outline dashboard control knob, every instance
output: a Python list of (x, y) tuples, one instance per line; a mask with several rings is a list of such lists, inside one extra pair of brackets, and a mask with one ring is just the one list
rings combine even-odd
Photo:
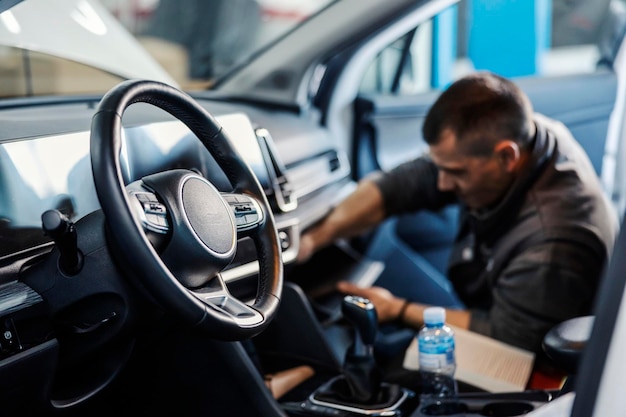
[(54, 241), (59, 252), (59, 268), (65, 275), (75, 275), (81, 270), (83, 259), (77, 244), (77, 233), (74, 223), (66, 216), (57, 210), (47, 210), (42, 215), (42, 226), (44, 233), (50, 237)]

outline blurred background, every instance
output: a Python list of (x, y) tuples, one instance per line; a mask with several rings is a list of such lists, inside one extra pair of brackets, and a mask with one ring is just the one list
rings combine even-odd
[[(174, 82), (188, 90), (209, 88), (217, 80), (228, 75), (286, 34), (321, 11), (334, 0), (77, 0), (73, 2), (54, 2), (54, 7), (40, 1), (38, 7), (48, 7), (48, 11), (19, 15), (18, 8), (0, 14), (0, 98), (53, 94), (102, 93), (124, 78), (137, 76), (153, 77), (150, 73), (139, 71), (139, 67), (147, 63), (145, 52), (165, 69)], [(440, 88), (469, 71), (480, 69), (491, 70), (508, 77), (592, 72), (605, 65), (610, 68), (625, 20), (626, 0), (462, 0), (410, 31), (382, 51), (371, 64), (371, 69), (362, 81), (362, 92), (401, 94), (417, 94)], [(401, 60), (403, 69), (400, 79), (390, 74)], [(54, 28), (44, 13), (59, 13)], [(61, 11), (63, 3), (72, 3), (73, 10)], [(82, 26), (82, 33), (71, 27)]]
[[(536, 0), (514, 1), (492, 0), (462, 0), (445, 14), (437, 16), (410, 36), (419, 38), (407, 67), (425, 61), (422, 55), (428, 55), (435, 63), (435, 74), (429, 77), (414, 77), (415, 93), (431, 87), (436, 88), (473, 69), (489, 69), (507, 76), (593, 72), (603, 58), (610, 59), (614, 32), (624, 14), (626, 0)], [(218, 78), (310, 17), (325, 7), (330, 0), (103, 0), (103, 4), (157, 59), (182, 85), (209, 85), (212, 79)], [(394, 60), (394, 48), (390, 47), (380, 58)], [(503, 54), (493, 55), (494, 43), (499, 43)]]

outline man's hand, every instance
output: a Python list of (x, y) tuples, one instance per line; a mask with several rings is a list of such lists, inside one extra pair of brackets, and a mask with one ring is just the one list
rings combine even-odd
[(404, 303), (403, 299), (396, 297), (386, 289), (381, 287), (376, 287), (362, 288), (348, 282), (339, 282), (337, 285), (337, 290), (345, 294), (355, 295), (369, 299), (374, 304), (380, 322), (392, 321), (397, 319)]
[(296, 261), (300, 263), (307, 261), (317, 251), (331, 244), (336, 240), (350, 238), (361, 234), (379, 224), (385, 217), (384, 203), (382, 193), (376, 184), (370, 180), (364, 179), (359, 182), (356, 189), (317, 224), (308, 230), (301, 234), (298, 252)]
[(305, 233), (301, 235), (299, 245), (296, 261), (299, 263), (303, 263), (310, 259), (316, 250), (314, 239), (310, 233)]
[[(401, 317), (399, 317), (405, 303), (404, 299), (394, 296), (391, 292), (384, 288), (375, 286), (367, 288), (362, 288), (347, 282), (339, 282), (336, 287), (339, 292), (363, 297), (369, 299), (374, 305), (377, 311), (379, 322), (399, 320), (408, 326), (418, 329), (423, 325), (423, 312), (429, 305), (413, 302), (406, 305)], [(461, 328), (468, 329), (471, 321), (471, 313), (467, 310), (446, 308), (447, 323)]]

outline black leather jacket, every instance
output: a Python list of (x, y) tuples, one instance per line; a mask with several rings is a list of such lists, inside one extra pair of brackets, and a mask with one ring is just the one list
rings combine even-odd
[[(604, 195), (598, 178), (587, 156), (564, 125), (540, 115), (536, 115), (537, 132), (532, 149), (531, 168), (518, 179), (498, 206), (480, 215), (462, 209), (460, 227), (448, 266), (448, 276), (460, 298), (472, 312), (470, 329), (522, 348), (540, 352), (543, 337), (550, 328), (567, 319), (591, 313), (593, 301), (619, 226), (614, 208)], [(454, 195), (437, 191), (437, 169), (426, 156), (403, 164), (388, 172), (372, 177), (383, 193), (388, 216), (421, 209), (437, 210), (448, 204), (456, 201)]]

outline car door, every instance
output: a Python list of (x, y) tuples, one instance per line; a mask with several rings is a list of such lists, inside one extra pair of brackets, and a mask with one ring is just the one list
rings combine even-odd
[[(354, 106), (356, 117), (352, 155), (355, 177), (360, 178), (377, 169), (387, 170), (428, 150), (421, 134), (421, 126), (430, 106), (444, 87), (454, 79), (472, 70), (489, 70), (514, 79), (530, 97), (536, 111), (561, 121), (568, 126), (589, 155), (598, 175), (604, 177), (607, 194), (616, 198), (615, 185), (617, 150), (614, 140), (608, 143), (610, 123), (621, 126), (621, 111), (613, 111), (618, 100), (619, 73), (614, 65), (624, 29), (618, 24), (622, 2), (603, 2), (597, 6), (605, 9), (603, 20), (589, 23), (598, 26), (596, 33), (573, 36), (576, 32), (568, 22), (577, 21), (570, 16), (577, 11), (569, 8), (569, 15), (562, 10), (563, 2), (556, 0), (552, 3), (552, 20), (543, 28), (544, 32), (552, 27), (552, 33), (543, 35), (554, 40), (551, 45), (535, 42), (531, 56), (540, 63), (529, 68), (524, 67), (529, 56), (500, 59), (509, 47), (517, 51), (527, 46), (524, 39), (510, 40), (510, 44), (492, 41), (507, 24), (502, 19), (519, 19), (520, 9), (500, 12), (497, 20), (492, 16), (484, 17), (494, 11), (462, 1), (442, 11), (385, 47), (370, 64)], [(458, 207), (450, 207), (438, 213), (419, 213), (401, 216), (395, 220), (386, 243), (369, 251), (375, 257), (390, 239), (413, 250), (428, 260), (439, 272), (444, 273), (450, 245), (455, 235)], [(468, 27), (478, 23), (482, 25), (480, 31)], [(538, 23), (532, 30), (540, 33)], [(505, 9), (508, 2), (499, 2)]]

